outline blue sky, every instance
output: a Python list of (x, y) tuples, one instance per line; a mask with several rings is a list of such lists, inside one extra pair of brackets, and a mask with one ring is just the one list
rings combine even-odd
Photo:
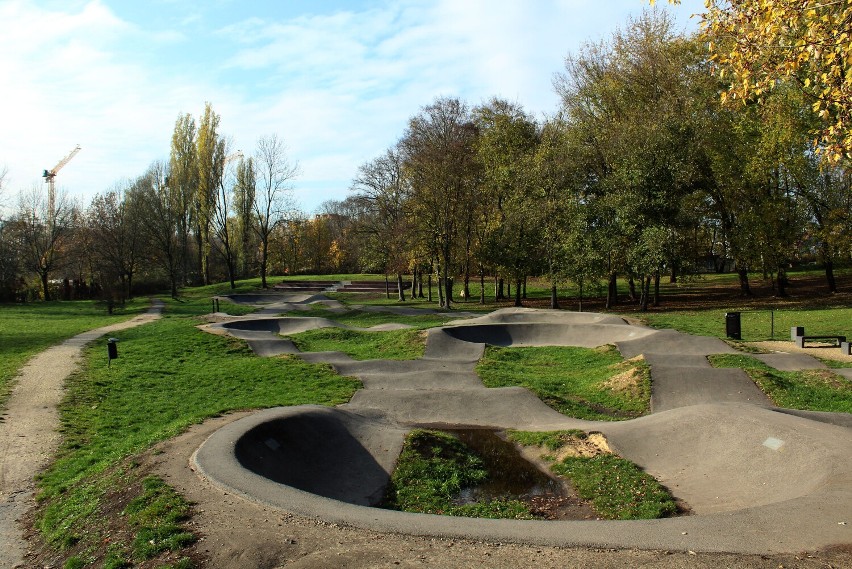
[[(408, 119), (439, 96), (457, 96), (474, 106), (496, 95), (517, 102), (538, 118), (555, 111), (558, 103), (550, 82), (568, 53), (577, 52), (584, 42), (604, 39), (647, 6), (646, 0), (349, 0), (211, 0), (203, 3), (174, 0), (0, 0), (0, 166), (8, 168), (6, 202), (14, 202), (12, 193), (43, 185), (42, 170), (51, 168), (78, 143), (83, 149), (57, 176), (57, 186), (85, 204), (96, 194), (143, 173), (153, 160), (168, 158), (170, 136), (179, 113), (200, 115), (207, 100), (221, 116), (221, 133), (230, 137), (232, 149), (251, 154), (259, 137), (274, 133), (285, 140), (291, 158), (300, 164), (301, 174), (294, 182), (296, 200), (310, 213), (327, 199), (343, 199), (359, 165), (383, 152), (403, 134)], [(683, 30), (695, 30), (704, 0), (686, 0), (678, 7), (667, 7)]]

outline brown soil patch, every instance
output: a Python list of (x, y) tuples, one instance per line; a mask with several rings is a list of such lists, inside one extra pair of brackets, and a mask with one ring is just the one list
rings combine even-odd
[(621, 393), (626, 393), (633, 397), (641, 397), (642, 385), (644, 375), (642, 369), (638, 364), (644, 361), (644, 356), (640, 355), (635, 357), (613, 365), (612, 369), (621, 369), (622, 371), (601, 384), (602, 386), (614, 392)]

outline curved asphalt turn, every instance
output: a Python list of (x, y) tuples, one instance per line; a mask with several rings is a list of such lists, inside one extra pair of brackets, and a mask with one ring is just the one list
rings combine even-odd
[[(852, 543), (852, 415), (777, 410), (742, 370), (711, 368), (705, 356), (734, 351), (720, 340), (631, 325), (616, 316), (527, 309), (504, 309), (479, 318), (457, 321), (428, 332), (425, 357), (412, 361), (355, 361), (340, 353), (301, 354), (306, 360), (331, 363), (340, 373), (360, 377), (364, 386), (348, 404), (335, 408), (305, 406), (265, 410), (231, 424), (213, 434), (192, 457), (198, 471), (220, 486), (261, 503), (309, 517), (381, 531), (569, 546), (617, 547), (743, 553), (790, 553)], [(525, 521), (472, 519), (404, 513), (365, 507), (377, 500), (393, 466), (405, 433), (414, 426), (466, 425), (529, 430), (581, 429), (602, 432), (616, 452), (640, 465), (691, 507), (693, 515), (651, 521)], [(624, 422), (592, 422), (568, 418), (551, 409), (524, 388), (486, 389), (473, 370), (486, 345), (571, 345), (592, 347), (614, 343), (626, 358), (643, 354), (652, 368), (652, 414)], [(209, 326), (211, 330), (244, 338), (260, 355), (297, 351), (278, 333), (337, 324), (321, 319), (276, 318), (244, 319)], [(774, 353), (767, 363), (783, 369), (820, 368), (817, 359)]]

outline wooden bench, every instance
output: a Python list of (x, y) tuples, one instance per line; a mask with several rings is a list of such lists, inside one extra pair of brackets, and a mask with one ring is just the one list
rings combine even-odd
[(791, 330), (791, 335), (798, 348), (805, 348), (805, 342), (809, 340), (833, 340), (837, 342), (837, 346), (843, 349), (845, 343), (848, 350), (848, 345), (846, 336), (840, 335), (805, 335), (804, 331), (804, 327), (793, 327)]

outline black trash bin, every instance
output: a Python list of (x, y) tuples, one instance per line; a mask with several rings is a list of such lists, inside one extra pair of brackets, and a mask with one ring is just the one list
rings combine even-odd
[(741, 340), (741, 312), (730, 312), (725, 314), (726, 318), (725, 322), (726, 326), (726, 336), (732, 339)]

